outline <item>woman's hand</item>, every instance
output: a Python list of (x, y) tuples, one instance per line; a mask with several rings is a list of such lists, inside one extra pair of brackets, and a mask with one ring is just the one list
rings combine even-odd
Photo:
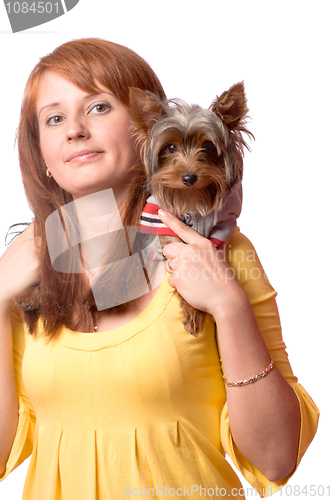
[(216, 249), (211, 241), (203, 237), (194, 230), (187, 226), (176, 217), (164, 210), (160, 210), (159, 215), (163, 223), (172, 229), (185, 243), (178, 242), (167, 244), (162, 251), (167, 260), (165, 266), (170, 275), (168, 281), (191, 306), (197, 309), (208, 313), (216, 317), (216, 314), (221, 313), (221, 309), (236, 309), (248, 299), (234, 276), (233, 271), (226, 261), (223, 247)]
[(14, 240), (4, 254), (0, 257), (0, 302), (2, 306), (9, 307), (12, 305), (14, 300), (17, 295), (33, 285), (39, 282), (40, 278), (39, 273), (39, 268), (38, 251), (36, 243), (34, 239), (34, 225), (32, 222), (29, 227), (18, 236)]

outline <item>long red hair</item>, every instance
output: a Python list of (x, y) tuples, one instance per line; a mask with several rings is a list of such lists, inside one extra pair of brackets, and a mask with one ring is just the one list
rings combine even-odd
[[(32, 334), (35, 329), (37, 320), (40, 316), (43, 321), (45, 334), (53, 336), (61, 326), (81, 331), (93, 331), (92, 311), (95, 306), (92, 294), (87, 288), (86, 281), (83, 274), (59, 273), (53, 269), (48, 253), (45, 230), (45, 221), (48, 216), (65, 204), (73, 200), (72, 196), (64, 190), (51, 178), (46, 175), (46, 168), (39, 145), (39, 130), (36, 112), (36, 104), (41, 81), (46, 71), (50, 70), (67, 79), (84, 91), (91, 93), (98, 92), (101, 85), (107, 88), (125, 105), (129, 107), (129, 87), (136, 87), (153, 92), (163, 99), (165, 95), (161, 83), (146, 61), (129, 48), (102, 39), (89, 38), (70, 41), (60, 46), (40, 60), (31, 73), (25, 88), (17, 137), (20, 165), (26, 196), (34, 217), (35, 237), (40, 237), (41, 244), (40, 259), (41, 283), (32, 290), (27, 291), (31, 303), (36, 303), (36, 297), (32, 301), (32, 294), (38, 297), (38, 307), (24, 310), (24, 317)], [(147, 195), (144, 168), (140, 161), (132, 167), (131, 182), (124, 205), (127, 210), (122, 212), (124, 226), (137, 226)]]

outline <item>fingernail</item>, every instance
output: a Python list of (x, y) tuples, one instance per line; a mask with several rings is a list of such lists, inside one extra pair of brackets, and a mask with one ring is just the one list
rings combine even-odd
[(165, 217), (169, 215), (169, 211), (168, 213), (167, 211), (163, 209), (159, 209), (158, 212), (158, 214)]

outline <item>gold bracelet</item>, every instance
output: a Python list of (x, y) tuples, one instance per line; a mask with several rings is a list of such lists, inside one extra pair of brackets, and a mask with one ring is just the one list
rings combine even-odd
[(254, 383), (268, 375), (268, 373), (272, 370), (274, 366), (274, 362), (272, 358), (270, 360), (270, 364), (261, 372), (255, 376), (241, 381), (235, 382), (231, 382), (227, 381), (225, 377), (223, 376), (225, 383), (228, 387), (240, 387)]

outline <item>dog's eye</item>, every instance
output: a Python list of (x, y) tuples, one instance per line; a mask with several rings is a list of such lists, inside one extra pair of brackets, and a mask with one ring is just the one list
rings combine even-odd
[(173, 154), (175, 153), (177, 149), (177, 145), (173, 143), (171, 143), (166, 146), (166, 151), (167, 149), (168, 153)]
[(203, 143), (202, 148), (206, 153), (211, 153), (215, 148), (214, 143), (210, 141), (207, 141)]

